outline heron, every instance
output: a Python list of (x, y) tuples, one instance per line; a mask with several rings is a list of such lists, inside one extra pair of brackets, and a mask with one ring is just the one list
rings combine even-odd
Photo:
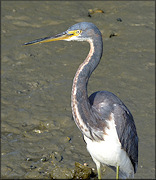
[(54, 36), (51, 36), (34, 40), (24, 44), (25, 45), (31, 45), (35, 44), (61, 40), (70, 41), (87, 41), (90, 45), (90, 50), (87, 57), (79, 67), (74, 77), (73, 82), (71, 94), (71, 101), (72, 113), (75, 123), (82, 133), (87, 149), (96, 165), (98, 177), (98, 179), (101, 179), (101, 164), (109, 167), (116, 172), (116, 179), (120, 178), (124, 179), (129, 178), (134, 178), (134, 174), (136, 173), (138, 165), (138, 137), (136, 128), (135, 123), (133, 117), (131, 113), (126, 106), (117, 96), (112, 93), (108, 91), (99, 91), (95, 92), (88, 97), (87, 87), (89, 79), (92, 73), (98, 65), (101, 59), (103, 51), (103, 44), (102, 35), (100, 31), (93, 23), (87, 22), (81, 22), (73, 25), (65, 31), (61, 33)]

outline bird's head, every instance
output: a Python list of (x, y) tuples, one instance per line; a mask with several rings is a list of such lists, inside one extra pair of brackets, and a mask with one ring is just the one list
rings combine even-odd
[(48, 42), (55, 41), (63, 40), (68, 41), (89, 41), (89, 40), (99, 36), (101, 37), (101, 34), (97, 27), (92, 23), (86, 22), (81, 22), (74, 25), (69, 28), (68, 29), (68, 30), (53, 37), (47, 37), (39, 39), (32, 41), (29, 42), (24, 44), (25, 45), (30, 45), (35, 44)]

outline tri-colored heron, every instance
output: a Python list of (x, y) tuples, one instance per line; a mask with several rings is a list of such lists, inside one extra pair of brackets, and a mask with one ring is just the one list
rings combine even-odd
[(84, 61), (79, 67), (74, 78), (73, 83), (71, 95), (71, 103), (73, 116), (76, 124), (81, 131), (84, 137), (84, 139), (87, 145), (87, 148), (91, 156), (97, 167), (98, 177), (100, 180), (101, 176), (100, 165), (101, 163), (110, 167), (118, 173), (116, 177), (125, 178), (133, 178), (136, 172), (138, 164), (138, 138), (136, 129), (132, 114), (120, 99), (112, 93), (107, 91), (99, 91), (94, 93), (88, 98), (87, 88), (88, 80), (92, 73), (99, 63), (102, 55), (103, 49), (103, 44), (101, 32), (99, 30), (94, 24), (87, 22), (82, 22), (76, 24), (72, 26), (66, 31), (53, 37), (47, 37), (38, 39), (24, 44), (27, 45), (47, 42), (54, 41), (63, 40), (70, 41), (74, 40), (79, 41), (86, 41), (90, 43), (90, 49), (89, 53), (87, 57)]

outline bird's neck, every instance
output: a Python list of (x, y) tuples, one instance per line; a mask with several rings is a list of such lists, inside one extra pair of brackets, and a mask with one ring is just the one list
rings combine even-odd
[(94, 40), (88, 40), (90, 44), (90, 49), (89, 53), (87, 57), (84, 61), (79, 67), (75, 75), (73, 82), (71, 98), (71, 103), (73, 116), (76, 123), (79, 128), (82, 132), (84, 134), (89, 137), (89, 128), (88, 124), (91, 117), (90, 108), (91, 108), (90, 105), (88, 97), (87, 88), (88, 81), (91, 74), (97, 66), (100, 61), (102, 54), (103, 47), (102, 46), (102, 40), (100, 36), (99, 39), (92, 41)]

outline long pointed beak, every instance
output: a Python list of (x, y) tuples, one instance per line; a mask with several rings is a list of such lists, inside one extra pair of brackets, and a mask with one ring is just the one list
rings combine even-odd
[(55, 35), (57, 36), (51, 37), (52, 36), (43, 38), (37, 39), (23, 44), (26, 45), (30, 45), (42, 43), (54, 41), (65, 40), (71, 39), (70, 38), (74, 35), (70, 33), (71, 34), (67, 34), (67, 32), (64, 32), (60, 34)]

